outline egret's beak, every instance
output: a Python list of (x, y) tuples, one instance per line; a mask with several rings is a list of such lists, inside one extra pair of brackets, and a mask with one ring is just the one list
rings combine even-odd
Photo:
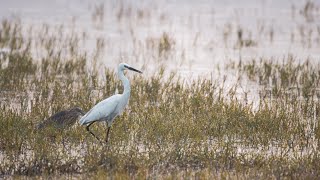
[(124, 66), (128, 69), (139, 73), (142, 73), (142, 71), (140, 71), (134, 68), (128, 66)]

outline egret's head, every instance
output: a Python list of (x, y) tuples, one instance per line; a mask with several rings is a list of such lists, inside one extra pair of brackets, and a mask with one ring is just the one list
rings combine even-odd
[(136, 69), (125, 63), (120, 63), (119, 66), (119, 70), (122, 71), (126, 70), (126, 69), (134, 71), (139, 73), (143, 73), (141, 71)]

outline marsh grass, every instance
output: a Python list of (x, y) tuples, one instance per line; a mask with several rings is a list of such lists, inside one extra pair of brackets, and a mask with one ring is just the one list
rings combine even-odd
[(294, 58), (292, 55), (288, 55), (288, 56), (279, 61), (274, 59), (267, 59), (253, 60), (247, 63), (242, 63), (234, 64), (230, 63), (228, 67), (230, 67), (233, 69), (237, 69), (242, 75), (246, 75), (248, 79), (257, 83), (262, 87), (269, 89), (275, 97), (283, 96), (284, 94), (295, 95), (296, 97), (300, 97), (307, 100), (311, 98), (319, 97), (320, 89), (320, 63), (312, 62), (308, 59), (304, 61), (299, 60)]
[[(0, 46), (12, 49), (7, 55), (1, 56), (0, 83), (1, 98), (7, 99), (1, 104), (0, 119), (0, 173), (2, 177), (13, 176), (79, 177), (102, 178), (109, 176), (117, 178), (146, 178), (150, 177), (169, 178), (183, 178), (187, 177), (202, 178), (267, 178), (271, 176), (275, 178), (314, 178), (319, 176), (319, 158), (318, 143), (320, 136), (318, 125), (319, 102), (312, 98), (302, 101), (277, 94), (277, 100), (261, 99), (258, 109), (253, 109), (251, 104), (244, 103), (235, 96), (236, 86), (231, 89), (222, 88), (216, 81), (204, 79), (195, 80), (189, 86), (173, 73), (166, 79), (162, 70), (149, 77), (137, 76), (131, 77), (132, 90), (130, 105), (121, 117), (117, 118), (111, 129), (110, 142), (107, 146), (99, 143), (82, 127), (78, 125), (62, 132), (51, 127), (44, 131), (35, 131), (35, 125), (53, 113), (77, 105), (87, 111), (97, 102), (113, 94), (116, 88), (122, 91), (120, 83), (113, 71), (106, 69), (104, 73), (105, 81), (98, 81), (99, 72), (93, 71), (88, 77), (86, 69), (89, 57), (78, 49), (77, 34), (65, 37), (64, 41), (67, 45), (63, 52), (59, 50), (61, 40), (56, 42), (54, 34), (49, 38), (43, 38), (39, 46), (46, 49), (48, 53), (39, 61), (33, 57), (30, 48), (22, 48), (35, 43), (21, 35), (19, 23), (4, 21), (1, 27)], [(235, 67), (236, 69), (246, 73), (252, 80), (258, 80), (261, 85), (273, 78), (279, 80), (279, 72), (281, 81), (280, 87), (289, 88), (298, 78), (294, 78), (295, 65), (276, 65), (262, 61), (261, 66), (254, 63)], [(301, 68), (302, 87), (316, 84), (318, 76), (313, 77), (309, 70), (314, 68), (314, 72), (318, 72), (317, 67), (305, 65)], [(105, 137), (106, 127), (101, 122), (92, 126), (92, 130), (100, 137)], [(18, 36), (20, 45), (15, 45)], [(1, 66), (6, 61), (8, 66)], [(276, 88), (271, 91), (279, 93)]]

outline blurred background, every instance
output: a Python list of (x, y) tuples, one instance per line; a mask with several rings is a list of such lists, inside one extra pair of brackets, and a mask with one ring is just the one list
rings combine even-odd
[[(124, 61), (139, 67), (148, 68), (147, 73), (165, 64), (166, 68), (176, 71), (180, 75), (187, 78), (192, 78), (200, 76), (211, 76), (217, 66), (223, 66), (230, 61), (245, 61), (262, 58), (272, 58), (276, 60), (281, 60), (290, 54), (299, 61), (310, 59), (318, 62), (320, 51), (320, 1), (292, 0), (244, 0), (240, 1), (222, 0), (202, 0), (198, 1), (184, 0), (161, 1), (133, 0), (114, 0), (106, 1), (72, 0), (68, 1), (62, 0), (47, 1), (37, 0), (24, 1), (14, 0), (2, 0), (0, 8), (0, 18), (19, 18), (24, 26), (42, 29), (44, 24), (55, 27), (64, 26), (64, 33), (71, 32), (84, 33), (87, 40), (82, 46), (87, 52), (95, 49), (98, 38), (103, 46), (100, 56), (103, 61), (99, 62), (108, 67), (113, 68), (120, 62)], [(34, 54), (40, 56), (36, 49)]]

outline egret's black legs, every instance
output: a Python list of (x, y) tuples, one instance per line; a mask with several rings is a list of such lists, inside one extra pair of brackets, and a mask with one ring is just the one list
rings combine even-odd
[(109, 134), (111, 127), (108, 127), (106, 138), (105, 142), (106, 140), (106, 143), (108, 143), (109, 138)]
[(91, 132), (89, 133), (95, 137), (95, 138), (101, 142), (101, 140), (91, 131), (90, 131), (89, 127), (95, 122), (92, 122), (86, 126), (86, 130), (89, 132)]

